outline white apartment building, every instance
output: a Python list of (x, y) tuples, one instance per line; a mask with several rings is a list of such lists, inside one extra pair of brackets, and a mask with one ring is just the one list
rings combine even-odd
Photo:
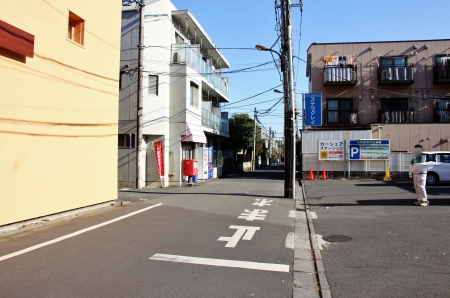
[[(140, 13), (132, 6), (124, 7), (122, 16), (121, 66), (119, 118), (119, 186), (136, 186), (136, 145), (138, 86), (139, 75), (143, 76), (143, 103), (142, 107), (143, 123), (142, 127), (143, 137), (142, 164), (140, 180), (146, 185), (159, 183), (163, 186), (181, 186), (186, 179), (182, 174), (182, 159), (198, 159), (199, 179), (208, 179), (207, 148), (211, 148), (213, 164), (209, 163), (209, 172), (214, 166), (214, 175), (221, 176), (221, 139), (229, 137), (228, 122), (228, 113), (222, 112), (220, 104), (229, 102), (229, 88), (227, 78), (222, 77), (221, 70), (231, 66), (193, 15), (189, 10), (179, 10), (168, 0), (151, 0), (146, 2), (144, 14), (144, 54), (142, 71), (138, 72), (139, 34)], [(162, 150), (164, 174), (161, 178), (155, 154), (154, 143), (162, 141)]]

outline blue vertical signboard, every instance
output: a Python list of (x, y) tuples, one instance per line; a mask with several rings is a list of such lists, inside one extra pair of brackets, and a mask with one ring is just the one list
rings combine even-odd
[(305, 113), (304, 118), (305, 116), (305, 126), (322, 126), (322, 94), (318, 93), (307, 93), (309, 94), (305, 94), (305, 101), (304, 105)]

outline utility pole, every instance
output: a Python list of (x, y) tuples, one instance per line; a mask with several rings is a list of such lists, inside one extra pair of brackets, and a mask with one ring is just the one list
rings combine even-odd
[(271, 157), (272, 157), (271, 150), (271, 127), (269, 127), (269, 149), (268, 147), (269, 151), (269, 157), (268, 161), (269, 159), (268, 165), (270, 165)]
[(295, 192), (296, 184), (296, 156), (295, 152), (296, 142), (296, 122), (295, 99), (294, 81), (292, 45), (291, 9), (290, 0), (281, 0), (282, 24), (282, 47), (283, 55), (286, 59), (286, 72), (287, 80), (285, 80), (285, 91), (287, 95), (287, 101), (285, 104), (285, 167), (287, 167), (285, 173), (285, 196), (295, 200), (296, 196)]
[(143, 132), (142, 134), (143, 122), (143, 117), (142, 113), (143, 105), (143, 72), (144, 46), (144, 27), (145, 5), (145, 1), (135, 2), (139, 7), (140, 12), (139, 27), (139, 43), (138, 47), (139, 51), (138, 56), (138, 78), (137, 119), (137, 134), (136, 171), (136, 188), (140, 190), (143, 186), (143, 182), (141, 178), (142, 174), (143, 165), (142, 154), (143, 149), (142, 146)]
[(252, 162), (252, 171), (255, 171), (256, 167), (256, 133), (256, 113), (257, 115), (256, 106), (254, 109), (254, 128), (253, 145)]

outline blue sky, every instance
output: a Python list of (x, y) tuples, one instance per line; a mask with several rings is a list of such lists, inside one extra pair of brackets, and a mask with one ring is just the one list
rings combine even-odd
[[(351, 0), (340, 1), (320, 0), (303, 0), (303, 13), (301, 17), (299, 8), (292, 8), (293, 39), (294, 55), (306, 60), (306, 49), (313, 43), (380, 41), (444, 39), (449, 39), (448, 29), (448, 17), (445, 12), (449, 2), (442, 0), (423, 1), (413, 0), (379, 0), (375, 2)], [(207, 32), (218, 48), (254, 48), (258, 43), (270, 48), (277, 39), (279, 31), (274, 30), (276, 25), (274, 0), (230, 0), (226, 1), (210, 0), (170, 0), (179, 9), (189, 9)], [(277, 67), (272, 63), (255, 69), (256, 71), (229, 74), (231, 104), (225, 110), (231, 113), (249, 113), (253, 118), (253, 110), (263, 111), (272, 107), (281, 96), (271, 91), (250, 99), (237, 103), (236, 102), (263, 92), (282, 83)], [(253, 50), (223, 50), (222, 52), (231, 65), (231, 70), (246, 68), (273, 61), (270, 53)], [(283, 104), (272, 109), (269, 116), (260, 116), (259, 120), (265, 128), (275, 130), (277, 139), (283, 137)], [(297, 108), (301, 102), (301, 93), (308, 93), (308, 87), (304, 62), (294, 59), (297, 97)], [(291, 4), (299, 3), (298, 0), (291, 0)], [(279, 43), (272, 49), (279, 50)]]

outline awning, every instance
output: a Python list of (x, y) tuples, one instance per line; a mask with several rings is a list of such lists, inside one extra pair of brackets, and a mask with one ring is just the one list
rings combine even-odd
[(186, 124), (186, 135), (181, 137), (181, 141), (188, 142), (201, 143), (206, 144), (207, 140), (202, 128), (198, 126), (191, 124)]

